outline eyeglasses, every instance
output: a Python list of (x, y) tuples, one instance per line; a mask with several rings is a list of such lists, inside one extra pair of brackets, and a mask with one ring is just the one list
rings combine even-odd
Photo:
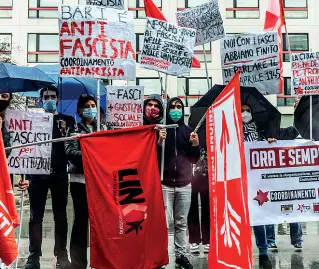
[(251, 109), (241, 109), (242, 114), (243, 113), (246, 112), (251, 113)]
[(170, 105), (171, 110), (172, 109), (176, 109), (174, 108), (178, 109), (182, 109), (184, 107), (180, 104), (176, 104), (178, 105)]
[(82, 94), (79, 96), (83, 98), (90, 97), (94, 98), (96, 97), (92, 94)]

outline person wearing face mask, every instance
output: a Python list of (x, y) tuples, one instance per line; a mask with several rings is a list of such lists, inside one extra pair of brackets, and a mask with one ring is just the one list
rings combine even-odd
[[(86, 269), (88, 264), (87, 257), (87, 247), (88, 225), (88, 206), (87, 202), (86, 189), (82, 159), (82, 154), (79, 141), (73, 140), (65, 143), (65, 147), (69, 162), (68, 172), (70, 173), (70, 189), (73, 202), (74, 214), (74, 220), (71, 237), (70, 245), (71, 267), (73, 269)], [(67, 132), (67, 136), (71, 136), (75, 134), (86, 134), (97, 131), (97, 103), (94, 95), (82, 94), (79, 98), (77, 105), (77, 113), (81, 118), (81, 122), (77, 124), (77, 126), (69, 128)], [(106, 130), (105, 125), (101, 124), (100, 129), (101, 131)]]
[[(51, 163), (51, 168), (50, 175), (26, 175), (27, 181), (19, 180), (19, 187), (22, 189), (27, 189), (29, 185), (30, 216), (29, 227), (29, 249), (30, 253), (27, 262), (22, 269), (40, 269), (40, 256), (42, 256), (41, 246), (42, 244), (42, 225), (47, 197), (48, 191), (50, 190), (52, 202), (52, 207), (55, 224), (55, 237), (54, 254), (57, 258), (56, 269), (70, 269), (70, 264), (66, 247), (67, 243), (67, 235), (68, 231), (67, 214), (66, 210), (68, 198), (68, 179), (66, 171), (67, 167), (67, 159), (63, 141), (61, 142), (52, 144)], [(75, 121), (73, 117), (62, 114), (57, 111), (57, 107), (59, 100), (59, 94), (58, 89), (53, 86), (40, 90), (41, 104), (46, 113), (53, 113), (53, 126), (52, 139), (61, 138), (65, 136), (65, 131), (68, 126), (75, 126)]]
[(175, 255), (176, 259), (175, 264), (176, 268), (192, 269), (193, 267), (186, 256), (187, 236), (188, 225), (187, 224), (187, 219), (190, 208), (191, 198), (192, 164), (196, 164), (200, 156), (199, 142), (198, 135), (191, 130), (184, 122), (184, 107), (182, 101), (178, 98), (173, 98), (168, 101), (167, 112), (167, 124), (178, 124), (178, 129), (168, 129), (167, 134), (164, 161), (164, 179), (162, 183), (164, 201), (166, 212), (167, 223), (174, 222), (175, 228), (174, 243), (175, 241)]
[[(263, 133), (263, 130), (258, 129), (253, 119), (253, 112), (248, 104), (242, 104), (241, 109), (242, 114), (243, 130), (244, 142), (262, 141), (266, 140), (270, 143), (277, 141), (275, 138), (266, 138)], [(253, 228), (256, 240), (256, 244), (259, 250), (259, 265), (261, 269), (272, 269), (272, 265), (269, 259), (268, 254), (268, 244), (266, 232), (266, 226), (261, 225), (259, 226), (254, 226)]]
[[(4, 123), (5, 111), (8, 107), (10, 104), (11, 99), (12, 101), (12, 93), (0, 93), (0, 126), (4, 143), (5, 148), (11, 146), (10, 143), (10, 137), (7, 129), (6, 128)], [(6, 155), (7, 157), (10, 155), (11, 151), (6, 151)]]

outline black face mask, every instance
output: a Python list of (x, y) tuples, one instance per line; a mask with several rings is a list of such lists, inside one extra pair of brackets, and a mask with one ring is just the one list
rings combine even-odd
[(9, 106), (10, 102), (11, 101), (5, 100), (0, 100), (0, 112), (2, 112)]

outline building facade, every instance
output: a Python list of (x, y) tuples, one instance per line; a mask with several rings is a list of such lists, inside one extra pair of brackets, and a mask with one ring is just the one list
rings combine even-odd
[[(57, 8), (59, 4), (85, 4), (86, 0), (0, 0), (0, 58), (11, 56), (12, 61), (20, 65), (30, 65), (58, 63), (59, 55)], [(317, 13), (319, 6), (318, 0), (283, 0), (291, 47), (293, 52), (312, 51), (319, 51), (319, 17)], [(263, 30), (266, 9), (268, 1), (264, 0), (219, 0), (220, 10), (222, 14), (226, 33), (259, 32)], [(208, 90), (204, 61), (204, 52), (202, 47), (196, 47), (196, 56), (202, 63), (202, 68), (192, 70), (189, 78), (168, 77), (168, 92), (170, 96), (180, 96), (189, 107), (193, 104)], [(288, 126), (292, 124), (294, 98), (290, 97), (290, 79), (291, 75), (285, 35), (283, 39), (284, 59), (284, 95), (268, 95), (269, 100), (283, 113), (282, 126)], [(223, 84), (220, 60), (220, 50), (219, 41), (205, 45), (206, 56), (208, 63), (208, 70), (211, 84)], [(175, 15), (176, 11), (208, 2), (208, 0), (153, 0), (170, 22), (176, 23)], [(125, 0), (126, 7), (134, 13), (137, 51), (142, 50), (143, 36), (145, 25), (144, 0)], [(146, 86), (146, 94), (155, 93), (160, 93), (161, 85), (157, 72), (140, 68), (138, 63), (136, 82), (129, 82), (129, 84), (137, 84)], [(138, 62), (140, 57), (136, 57)]]

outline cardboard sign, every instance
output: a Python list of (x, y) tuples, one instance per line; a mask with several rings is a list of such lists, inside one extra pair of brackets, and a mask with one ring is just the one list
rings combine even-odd
[(319, 52), (306, 52), (298, 54), (292, 54), (292, 58), (291, 67), (293, 76), (292, 80), (291, 93), (292, 96), (301, 95), (312, 95), (319, 94)]
[(118, 128), (137, 127), (143, 125), (143, 115), (144, 93), (144, 86), (107, 86), (107, 112), (106, 125), (113, 128)]
[(209, 268), (252, 268), (252, 243), (250, 233), (250, 224), (248, 211), (247, 186), (247, 174), (245, 162), (242, 127), (239, 75), (238, 72), (234, 78), (224, 89), (209, 109), (207, 113), (206, 133), (208, 161), (210, 199), (210, 228), (211, 232), (210, 237)]
[(196, 34), (196, 30), (188, 28), (179, 27), (170, 23), (150, 18), (147, 18), (147, 23), (144, 38), (144, 43), (141, 58), (141, 67), (159, 71), (168, 74), (176, 76), (189, 76), (192, 65), (192, 60), (194, 53), (194, 49)]
[[(26, 144), (50, 140), (52, 139), (53, 123), (53, 114), (49, 113), (18, 110), (6, 110), (5, 121), (6, 127), (10, 135), (10, 140), (11, 146), (21, 145)], [(51, 164), (51, 155), (52, 143), (33, 146), (28, 146), (21, 148), (12, 150), (12, 151), (8, 158), (8, 166), (11, 174), (20, 174), (41, 175), (50, 174)]]
[(99, 78), (123, 80), (135, 80), (136, 76), (136, 42), (132, 12), (96, 6), (74, 5), (63, 5), (59, 7), (60, 50), (60, 75), (64, 77), (78, 77)]
[(318, 143), (313, 143), (305, 140), (297, 141), (279, 141), (274, 144), (270, 145), (266, 142), (245, 143), (246, 161), (248, 171), (249, 187), (249, 209), (251, 222), (251, 226), (260, 225), (315, 221), (319, 221), (319, 191), (318, 187), (319, 177), (319, 152)]
[(121, 9), (123, 10), (124, 8), (124, 0), (86, 0), (86, 4), (89, 5), (99, 6), (112, 8)]
[(223, 38), (225, 34), (224, 32), (223, 21), (219, 9), (218, 2), (217, 0), (213, 0), (209, 2), (192, 8), (186, 9), (182, 11), (176, 13), (177, 23), (179, 26), (191, 28), (198, 30), (197, 31), (195, 46), (201, 45)]
[(265, 33), (257, 33), (233, 35), (227, 35), (220, 41), (221, 45), (221, 61), (224, 84), (228, 83), (234, 75), (238, 69), (242, 69), (240, 80), (241, 86), (247, 86), (256, 87), (261, 92), (272, 94), (280, 93), (280, 68), (278, 38), (277, 32), (269, 32)]

